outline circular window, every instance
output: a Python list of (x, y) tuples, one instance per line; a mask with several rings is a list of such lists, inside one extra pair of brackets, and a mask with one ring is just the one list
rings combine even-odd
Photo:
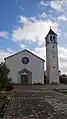
[(22, 60), (23, 65), (24, 64), (28, 64), (29, 62), (29, 58), (27, 57), (23, 57)]

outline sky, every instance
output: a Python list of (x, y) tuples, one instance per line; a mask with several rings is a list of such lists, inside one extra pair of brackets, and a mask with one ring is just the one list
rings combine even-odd
[[(39, 56), (46, 60), (46, 52), (45, 41), (45, 37), (47, 34), (51, 25), (52, 30), (58, 35), (57, 39), (58, 43), (58, 52), (59, 64), (59, 68), (63, 74), (64, 73), (67, 74), (67, 0), (0, 0), (0, 62), (4, 60), (4, 58), (17, 52), (22, 50), (27, 49)], [(45, 61), (45, 65), (46, 67), (46, 63)]]

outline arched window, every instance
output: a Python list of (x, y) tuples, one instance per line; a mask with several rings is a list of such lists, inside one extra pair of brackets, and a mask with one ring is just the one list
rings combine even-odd
[(50, 41), (52, 41), (52, 36), (50, 36)]
[(53, 36), (53, 40), (55, 40), (55, 36)]

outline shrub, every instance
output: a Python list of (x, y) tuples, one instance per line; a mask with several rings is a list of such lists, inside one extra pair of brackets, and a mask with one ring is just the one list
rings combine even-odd
[(6, 87), (6, 91), (14, 90), (13, 89), (13, 88), (12, 84), (8, 84)]
[(59, 79), (61, 84), (67, 84), (67, 77), (64, 77), (60, 76)]
[(5, 63), (6, 62), (1, 62), (0, 65), (0, 80), (1, 88), (5, 88), (8, 83), (8, 74), (10, 71), (9, 67), (8, 69), (7, 67)]

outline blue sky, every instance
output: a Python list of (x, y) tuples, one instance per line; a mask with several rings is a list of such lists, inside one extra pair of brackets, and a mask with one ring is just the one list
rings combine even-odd
[(41, 57), (45, 59), (45, 39), (44, 39), (50, 28), (50, 25), (54, 31), (58, 34), (58, 48), (59, 54), (58, 52), (59, 58), (59, 68), (62, 72), (63, 73), (67, 73), (67, 11), (67, 0), (0, 0), (0, 61), (2, 61), (4, 57), (5, 57), (19, 51), (24, 49), (28, 49), (30, 50)]

